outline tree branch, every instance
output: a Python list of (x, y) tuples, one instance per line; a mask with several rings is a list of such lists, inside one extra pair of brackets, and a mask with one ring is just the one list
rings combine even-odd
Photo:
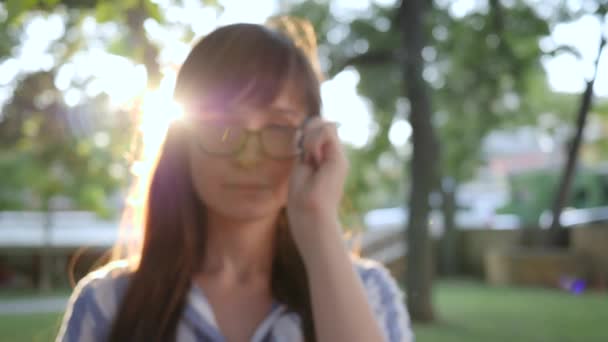
[(559, 186), (554, 201), (552, 211), (553, 214), (551, 228), (550, 227), (551, 234), (549, 242), (553, 244), (559, 244), (559, 230), (561, 226), (560, 218), (562, 210), (568, 199), (571, 186), (574, 177), (576, 165), (587, 117), (592, 105), (594, 84), (597, 76), (598, 65), (603, 49), (606, 44), (606, 38), (602, 36), (600, 41), (598, 54), (594, 63), (594, 73), (591, 79), (587, 80), (586, 88), (582, 96), (577, 119), (577, 130), (568, 150), (568, 158), (562, 174)]
[[(500, 0), (490, 0), (489, 2), (491, 10), (491, 14), (494, 31), (498, 37), (498, 48), (500, 52), (507, 56), (512, 60), (518, 60), (518, 58), (510, 45), (507, 41), (505, 37), (505, 31), (504, 14), (502, 6), (500, 3)], [(517, 78), (518, 77), (519, 71), (517, 67), (513, 66), (511, 69), (512, 74)]]
[(572, 45), (565, 44), (561, 45), (560, 45), (553, 49), (547, 52), (546, 55), (549, 55), (554, 57), (556, 56), (560, 53), (568, 53), (572, 55), (576, 58), (580, 60), (582, 60), (582, 55), (578, 49)]
[(337, 74), (349, 66), (368, 66), (381, 65), (399, 62), (399, 54), (397, 49), (392, 50), (384, 50), (370, 51), (348, 58), (341, 63), (338, 64), (337, 67), (333, 68), (334, 71), (333, 74)]

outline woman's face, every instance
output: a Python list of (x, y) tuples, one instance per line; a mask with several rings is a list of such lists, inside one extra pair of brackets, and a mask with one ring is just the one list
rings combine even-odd
[[(229, 139), (234, 130), (225, 127), (239, 127), (256, 131), (266, 127), (279, 128), (279, 132), (289, 132), (289, 128), (297, 128), (306, 116), (305, 108), (294, 99), (288, 91), (284, 90), (268, 108), (254, 108), (243, 106), (230, 109), (229, 113), (218, 113), (208, 109), (194, 115), (202, 118), (206, 122), (214, 125), (192, 126), (188, 153), (192, 178), (196, 192), (211, 214), (239, 221), (243, 220), (247, 221), (276, 215), (281, 208), (285, 206), (287, 198), (289, 178), (295, 158), (278, 159), (269, 157), (264, 153), (260, 136), (249, 134), (241, 148), (231, 156), (210, 154), (201, 145), (202, 134), (207, 131), (206, 138), (214, 135), (207, 130), (216, 130), (218, 144), (224, 138)], [(265, 146), (275, 147), (286, 140), (279, 133), (275, 141), (269, 133), (264, 141)]]

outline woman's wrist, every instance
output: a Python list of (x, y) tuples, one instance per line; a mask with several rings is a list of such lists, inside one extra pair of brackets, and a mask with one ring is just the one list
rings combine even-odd
[(338, 251), (342, 251), (346, 252), (346, 246), (342, 236), (342, 228), (336, 215), (327, 215), (322, 217), (308, 218), (292, 223), (292, 229), (294, 232), (294, 238), (305, 264), (315, 264), (323, 261), (326, 257), (331, 257), (331, 253)]

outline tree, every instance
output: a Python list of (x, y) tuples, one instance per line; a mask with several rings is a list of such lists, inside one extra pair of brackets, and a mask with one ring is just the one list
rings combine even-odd
[[(55, 87), (54, 82), (57, 70), (85, 45), (81, 36), (65, 36), (53, 45), (64, 45), (64, 50), (52, 49), (58, 62), (51, 71), (22, 75), (17, 79), (14, 93), (10, 101), (3, 109), (0, 124), (0, 143), (2, 150), (0, 161), (0, 171), (11, 176), (0, 188), (0, 209), (27, 210), (40, 210), (44, 212), (45, 245), (41, 250), (41, 289), (48, 289), (50, 285), (50, 267), (52, 260), (50, 249), (50, 230), (53, 225), (53, 212), (61, 207), (82, 210), (91, 210), (106, 218), (116, 215), (108, 198), (127, 185), (128, 162), (126, 158), (136, 123), (134, 116), (122, 110), (110, 109), (105, 97), (90, 98), (81, 105), (71, 108), (64, 103), (62, 92)], [(125, 35), (135, 47), (127, 51), (134, 60), (142, 59), (148, 71), (148, 81), (153, 88), (158, 82), (159, 74), (156, 53), (157, 49), (145, 36), (143, 29), (143, 20), (148, 17), (160, 18), (159, 6), (150, 1), (9, 1), (5, 4), (9, 14), (3, 25), (2, 35), (12, 39), (10, 44), (19, 45), (19, 32), (24, 29), (19, 26), (26, 15), (51, 13), (58, 11), (66, 14), (68, 30), (79, 34), (82, 18), (93, 13), (99, 21), (124, 21), (129, 29)], [(0, 53), (6, 54), (11, 50), (0, 47)], [(74, 84), (83, 90), (86, 84)], [(79, 122), (86, 127), (76, 127)]]
[(288, 7), (290, 14), (310, 20), (314, 26), (319, 44), (319, 54), (322, 68), (328, 80), (345, 70), (354, 70), (360, 77), (358, 88), (359, 93), (368, 98), (373, 116), (370, 141), (363, 148), (346, 146), (351, 166), (346, 186), (346, 198), (350, 205), (351, 212), (362, 214), (369, 209), (381, 207), (399, 206), (403, 205), (403, 194), (407, 189), (403, 178), (408, 176), (402, 172), (402, 166), (409, 155), (408, 148), (394, 147), (389, 140), (389, 131), (396, 120), (404, 120), (408, 117), (404, 105), (407, 101), (401, 91), (402, 87), (401, 67), (398, 62), (395, 49), (400, 43), (399, 33), (393, 21), (396, 16), (396, 8), (392, 6), (381, 6), (373, 3), (363, 12), (354, 11), (337, 15), (330, 10), (329, 1), (304, 1)]
[[(599, 60), (606, 42), (606, 38), (602, 33), (601, 35), (598, 52), (594, 65), (594, 73), (591, 79), (587, 80), (585, 90), (581, 97), (580, 107), (578, 112), (576, 124), (576, 132), (571, 142), (568, 147), (568, 154), (567, 161), (564, 167), (559, 186), (556, 192), (552, 208), (552, 223), (550, 229), (550, 237), (549, 241), (551, 245), (566, 245), (567, 243), (560, 233), (561, 224), (560, 221), (561, 213), (564, 205), (568, 199), (573, 180), (584, 129), (586, 124), (588, 114), (592, 105), (594, 85), (597, 74)], [(598, 13), (601, 17), (605, 16), (608, 9), (608, 5), (599, 6)]]
[[(481, 162), (480, 149), (482, 139), (492, 129), (534, 120), (534, 107), (528, 104), (531, 92), (540, 83), (546, 89), (544, 74), (539, 64), (542, 53), (538, 45), (538, 39), (549, 32), (548, 24), (529, 6), (520, 0), (510, 7), (508, 19), (499, 1), (491, 1), (491, 11), (473, 11), (461, 17), (454, 17), (449, 10), (450, 2), (428, 6), (422, 34), (428, 35), (420, 53), (423, 57), (422, 81), (432, 95), (431, 124), (436, 127), (441, 146), (441, 158), (435, 157), (441, 166), (441, 174), (430, 172), (414, 175), (414, 162), (408, 146), (397, 148), (388, 141), (388, 132), (395, 121), (409, 118), (410, 124), (414, 126), (413, 101), (420, 101), (418, 96), (405, 96), (403, 88), (412, 86), (402, 78), (403, 60), (411, 57), (404, 45), (411, 36), (402, 31), (404, 6), (382, 6), (374, 4), (362, 12), (332, 14), (325, 2), (307, 2), (295, 7), (293, 13), (309, 18), (314, 24), (319, 35), (321, 58), (326, 71), (332, 77), (346, 68), (354, 67), (361, 76), (358, 87), (359, 92), (370, 100), (378, 130), (368, 145), (350, 152), (356, 164), (350, 176), (352, 194), (361, 209), (387, 204), (377, 200), (376, 193), (390, 194), (391, 203), (401, 204), (404, 192), (416, 186), (418, 193), (421, 182), (431, 181), (434, 193), (442, 190), (441, 184), (445, 184), (444, 213), (448, 228), (452, 228), (455, 208), (455, 193), (459, 183), (470, 179)], [(377, 167), (378, 161), (388, 157), (412, 168), (412, 174), (404, 172), (397, 178)], [(453, 229), (448, 229), (441, 249), (444, 253), (444, 260), (453, 261), (454, 255), (450, 246)], [(433, 154), (436, 147), (432, 146), (418, 147)], [(415, 197), (405, 203), (413, 209)], [(423, 278), (428, 274), (421, 270), (416, 278)], [(421, 129), (413, 128), (414, 136)], [(387, 189), (375, 184), (387, 184)]]
[(427, 43), (427, 21), (429, 17), (429, 5), (427, 1), (421, 0), (403, 0), (399, 11), (405, 57), (403, 61), (404, 81), (406, 92), (411, 104), (410, 120), (413, 131), (413, 152), (411, 165), (412, 183), (409, 201), (410, 205), (410, 213), (407, 232), (407, 248), (408, 252), (407, 265), (406, 289), (410, 314), (418, 321), (432, 321), (434, 317), (432, 302), (432, 280), (433, 274), (431, 242), (428, 231), (429, 197), (437, 182), (439, 149), (438, 142), (432, 123), (432, 114), (431, 99), (427, 84), (423, 78), (424, 60), (421, 52)]
[[(53, 72), (42, 72), (29, 75), (20, 82), (11, 100), (3, 110), (3, 119), (0, 123), (0, 157), (0, 170), (5, 177), (0, 188), (0, 210), (38, 210), (44, 213), (45, 246), (41, 249), (41, 277), (40, 288), (44, 290), (50, 288), (50, 268), (52, 264), (52, 254), (50, 250), (50, 234), (53, 223), (53, 212), (61, 208), (94, 211), (104, 218), (116, 214), (108, 198), (125, 185), (128, 166), (124, 155), (128, 148), (130, 123), (125, 120), (112, 120), (112, 115), (104, 111), (106, 101), (102, 98), (93, 99), (85, 105), (71, 109), (64, 104), (59, 90), (53, 86)], [(69, 117), (78, 116), (84, 126), (79, 125)]]
[[(348, 24), (331, 16), (328, 10), (318, 3), (305, 3), (294, 10), (294, 14), (305, 16), (313, 22), (320, 36), (322, 61), (331, 77), (349, 66), (355, 66), (361, 76), (359, 91), (372, 100), (374, 116), (379, 129), (369, 145), (353, 153), (355, 161), (365, 160), (366, 167), (351, 167), (356, 173), (350, 175), (359, 195), (370, 197), (369, 173), (376, 175), (374, 182), (383, 179), (391, 186), (399, 204), (403, 202), (404, 188), (394, 183), (407, 183), (400, 179), (390, 178), (379, 173), (376, 161), (382, 158), (393, 158), (402, 164), (406, 163), (403, 152), (395, 149), (388, 140), (388, 132), (394, 121), (409, 116), (414, 130), (414, 155), (412, 163), (411, 218), (409, 224), (409, 241), (417, 241), (415, 247), (408, 243), (408, 275), (407, 279), (408, 303), (413, 319), (428, 320), (434, 315), (430, 304), (432, 264), (427, 227), (428, 201), (429, 193), (436, 182), (434, 164), (438, 147), (432, 132), (430, 99), (422, 75), (423, 62), (420, 52), (424, 46), (425, 27), (416, 18), (419, 13), (413, 14), (406, 9), (406, 1), (397, 7), (383, 7), (375, 5), (367, 12), (368, 17), (354, 18)], [(335, 36), (341, 31), (349, 32), (337, 44)], [(398, 177), (409, 178), (408, 173), (397, 173)], [(416, 27), (404, 27), (400, 24), (412, 23)], [(412, 10), (423, 10), (420, 6)]]
[(434, 52), (429, 64), (436, 72), (428, 78), (433, 89), (437, 128), (442, 142), (441, 169), (441, 179), (436, 191), (442, 194), (442, 206), (445, 230), (440, 243), (440, 265), (443, 273), (449, 275), (457, 273), (454, 217), (458, 204), (455, 197), (461, 183), (472, 178), (483, 161), (480, 150), (484, 137), (493, 130), (524, 124), (534, 124), (539, 106), (535, 106), (533, 100), (538, 97), (539, 89), (547, 89), (545, 76), (539, 61), (543, 54), (537, 42), (549, 33), (548, 25), (529, 4), (519, 1), (511, 4), (507, 12), (500, 1), (489, 1), (487, 10), (478, 9), (460, 17), (450, 15), (447, 7), (435, 9), (433, 13), (433, 40), (431, 46)]

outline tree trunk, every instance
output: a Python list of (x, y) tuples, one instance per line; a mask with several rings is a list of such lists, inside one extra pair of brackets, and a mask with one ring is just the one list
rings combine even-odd
[(405, 89), (411, 104), (410, 122), (413, 129), (412, 139), (413, 145), (413, 154), (411, 164), (411, 173), (410, 212), (407, 233), (408, 255), (407, 259), (406, 280), (407, 304), (412, 319), (416, 321), (432, 321), (434, 317), (432, 302), (432, 285), (433, 267), (431, 243), (428, 230), (429, 196), (437, 181), (436, 170), (436, 162), (438, 158), (438, 143), (431, 122), (431, 106), (429, 93), (425, 82), (422, 77), (424, 63), (422, 57), (421, 52), (426, 43), (425, 23), (428, 3), (426, 0), (403, 0), (399, 10), (402, 37), (406, 55), (403, 62)]
[(552, 208), (553, 217), (549, 233), (549, 243), (554, 246), (564, 246), (567, 242), (564, 232), (561, 228), (560, 218), (562, 210), (568, 199), (571, 186), (574, 176), (579, 152), (588, 113), (592, 105), (594, 83), (596, 78), (599, 60), (606, 41), (602, 36), (600, 43), (598, 55), (595, 64), (595, 69), (593, 77), (586, 83), (586, 88), (582, 96), (577, 118), (576, 132), (574, 137), (568, 148), (568, 153), (567, 160), (561, 178), (558, 190), (556, 194)]
[(440, 268), (443, 275), (450, 276), (457, 274), (458, 270), (457, 245), (456, 241), (457, 233), (455, 229), (455, 223), (456, 201), (455, 197), (457, 188), (453, 179), (446, 177), (442, 183), (442, 209), (444, 221), (444, 231), (441, 239), (439, 252), (440, 254)]

